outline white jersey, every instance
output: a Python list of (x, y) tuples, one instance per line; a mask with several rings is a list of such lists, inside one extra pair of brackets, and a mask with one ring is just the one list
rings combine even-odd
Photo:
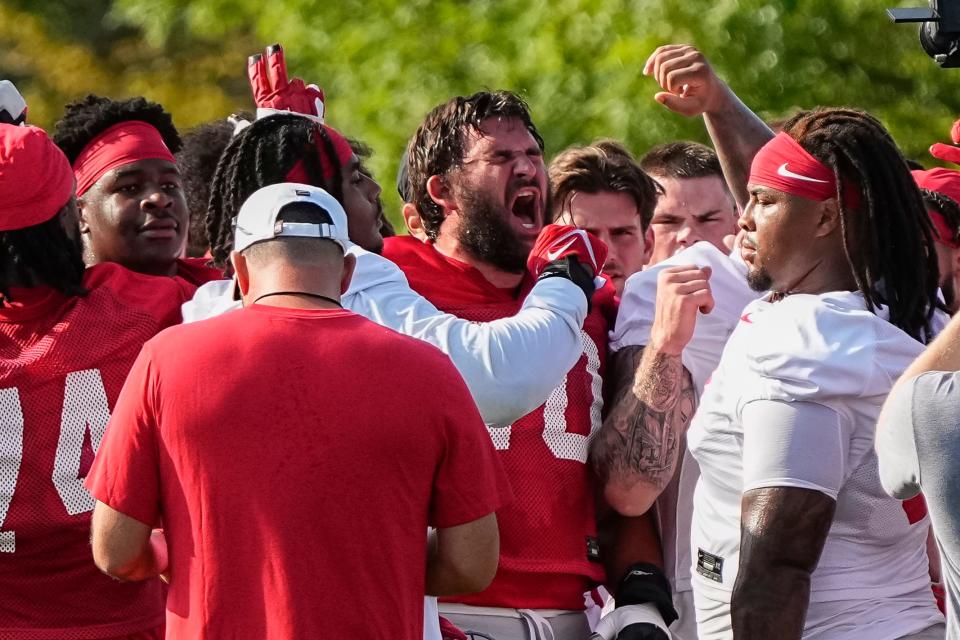
[[(626, 282), (615, 327), (610, 336), (611, 352), (630, 346), (644, 346), (648, 344), (655, 313), (658, 274), (664, 268), (691, 264), (712, 269), (710, 285), (716, 304), (715, 308), (708, 314), (699, 313), (693, 335), (682, 354), (683, 365), (690, 373), (698, 395), (702, 394), (706, 381), (718, 364), (726, 342), (739, 321), (743, 308), (759, 296), (746, 283), (746, 267), (737, 254), (729, 256), (707, 242), (699, 242), (667, 259), (632, 275)], [(676, 593), (690, 591), (691, 585), (690, 528), (693, 510), (693, 494), (699, 474), (696, 462), (682, 442), (684, 450), (672, 480), (658, 499), (656, 504), (665, 564), (665, 572)]]
[[(506, 426), (540, 406), (564, 378), (582, 354), (580, 330), (587, 313), (586, 298), (578, 287), (565, 278), (547, 278), (536, 283), (516, 315), (486, 323), (471, 322), (442, 312), (410, 288), (402, 271), (391, 261), (353, 245), (347, 251), (356, 257), (356, 266), (350, 286), (340, 299), (345, 308), (389, 328), (432, 344), (448, 355), (463, 378), (485, 422), (494, 427)], [(198, 289), (194, 298), (182, 306), (184, 322), (202, 320), (242, 306), (235, 297), (233, 280), (209, 282)]]
[[(819, 490), (837, 500), (835, 517), (813, 577), (803, 638), (884, 640), (898, 638), (942, 621), (930, 592), (925, 548), (926, 526), (910, 526), (900, 501), (887, 497), (880, 484), (874, 447), (875, 424), (881, 407), (895, 380), (924, 347), (880, 316), (869, 311), (859, 293), (835, 292), (819, 295), (791, 295), (774, 304), (767, 296), (747, 306), (703, 395), (688, 434), (688, 443), (702, 474), (696, 488), (691, 544), (694, 587), (702, 640), (725, 637), (709, 620), (729, 619), (729, 604), (739, 565), (741, 497), (745, 491), (763, 487), (796, 487)], [(779, 408), (806, 407), (830, 418), (779, 424), (754, 418), (758, 406)]]

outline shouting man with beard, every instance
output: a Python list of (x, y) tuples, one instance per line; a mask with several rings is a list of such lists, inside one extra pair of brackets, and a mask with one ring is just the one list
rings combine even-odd
[[(516, 501), (497, 512), (501, 536), (499, 568), (491, 586), (482, 593), (441, 602), (441, 613), (463, 629), (496, 638), (585, 638), (590, 631), (584, 611), (584, 594), (607, 576), (617, 583), (618, 605), (634, 606), (638, 616), (617, 615), (622, 624), (644, 621), (643, 638), (666, 638), (665, 624), (674, 618), (667, 583), (659, 568), (646, 562), (624, 568), (638, 557), (660, 563), (658, 542), (650, 520), (631, 523), (630, 543), (637, 549), (626, 562), (624, 548), (618, 544), (616, 568), (601, 565), (597, 534), (594, 479), (586, 464), (590, 441), (600, 425), (602, 406), (602, 377), (607, 348), (607, 333), (614, 313), (613, 289), (609, 284), (596, 293), (582, 332), (583, 355), (543, 405), (505, 427), (489, 431), (513, 486)], [(435, 108), (419, 127), (408, 148), (406, 163), (408, 194), (419, 215), (426, 241), (410, 236), (386, 239), (384, 254), (403, 269), (411, 287), (443, 311), (474, 321), (487, 321), (516, 314), (534, 283), (524, 264), (548, 217), (549, 192), (542, 140), (522, 99), (507, 91), (457, 97)], [(555, 243), (556, 256), (578, 240)], [(423, 380), (424, 388), (435, 388), (443, 381)]]

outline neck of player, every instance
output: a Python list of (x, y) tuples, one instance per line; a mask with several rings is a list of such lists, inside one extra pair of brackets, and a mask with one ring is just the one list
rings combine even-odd
[(523, 271), (518, 273), (505, 271), (489, 264), (478, 260), (465, 250), (454, 237), (441, 234), (435, 242), (435, 248), (442, 254), (450, 258), (469, 264), (475, 268), (495, 287), (501, 289), (517, 288), (522, 282), (524, 275)]

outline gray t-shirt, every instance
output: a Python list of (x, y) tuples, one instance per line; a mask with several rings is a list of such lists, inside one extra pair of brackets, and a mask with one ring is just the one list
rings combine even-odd
[(903, 384), (891, 394), (877, 431), (876, 444), (881, 482), (889, 494), (900, 499), (909, 499), (922, 491), (926, 500), (934, 531), (940, 549), (943, 580), (947, 591), (947, 640), (960, 640), (960, 522), (960, 372), (927, 372)]

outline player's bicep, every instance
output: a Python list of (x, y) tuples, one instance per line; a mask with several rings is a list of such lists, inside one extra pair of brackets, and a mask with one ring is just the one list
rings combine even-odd
[(810, 402), (788, 402), (767, 400), (749, 402), (742, 409), (743, 438), (744, 492), (765, 487), (791, 487), (819, 491), (835, 500), (846, 475), (849, 441), (844, 418), (830, 407)]
[(94, 509), (91, 528), (91, 541), (94, 560), (98, 568), (109, 575), (122, 578), (141, 557), (151, 535), (151, 526), (127, 515), (98, 500)]
[(790, 487), (767, 487), (743, 492), (741, 504), (741, 549), (739, 582), (753, 571), (764, 571), (789, 568), (811, 573), (816, 567), (831, 527), (836, 507), (836, 501), (820, 491)]

